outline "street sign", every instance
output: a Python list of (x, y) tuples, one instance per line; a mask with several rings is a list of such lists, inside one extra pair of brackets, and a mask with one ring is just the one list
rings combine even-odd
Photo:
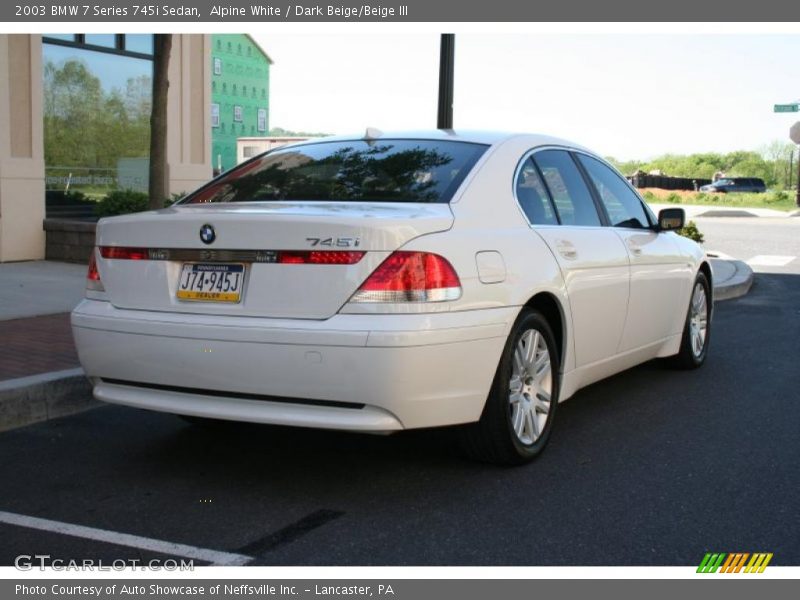
[(800, 145), (800, 122), (796, 122), (790, 129), (789, 138), (795, 143)]
[(791, 104), (774, 104), (774, 113), (779, 113), (800, 112), (800, 104), (795, 103)]

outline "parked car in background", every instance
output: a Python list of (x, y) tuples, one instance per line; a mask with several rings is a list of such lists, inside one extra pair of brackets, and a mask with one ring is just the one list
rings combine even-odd
[(204, 419), (218, 419), (379, 433), (435, 426), (459, 426), (465, 451), (479, 459), (504, 464), (523, 463), (539, 453), (549, 438), (557, 405), (582, 387), (656, 357), (669, 357), (679, 368), (698, 368), (706, 359), (711, 330), (712, 272), (700, 246), (673, 232), (684, 225), (683, 209), (667, 208), (655, 217), (634, 188), (602, 158), (575, 144), (548, 136), (437, 131), (387, 135), (369, 129), (365, 137), (326, 138), (272, 150), (232, 169), (167, 209), (99, 220), (88, 276), (86, 298), (71, 315), (79, 357), (99, 400)]
[(756, 193), (762, 193), (766, 192), (766, 185), (762, 178), (751, 178), (735, 177), (733, 178), (722, 178), (710, 184), (700, 187), (700, 191), (704, 192), (721, 193), (745, 192)]

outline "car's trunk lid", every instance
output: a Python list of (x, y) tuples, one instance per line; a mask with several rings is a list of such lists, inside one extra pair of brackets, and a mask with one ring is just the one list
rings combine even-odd
[[(119, 308), (193, 313), (292, 318), (324, 319), (334, 315), (375, 268), (392, 252), (418, 236), (449, 229), (454, 218), (448, 204), (340, 202), (266, 202), (254, 203), (189, 205), (102, 220), (98, 226), (97, 245), (148, 249), (150, 258), (142, 260), (100, 258), (98, 262), (103, 283), (112, 303)], [(191, 263), (222, 265), (244, 265), (244, 283), (239, 303), (179, 300), (177, 296), (184, 265)], [(356, 264), (282, 264), (274, 261), (275, 251), (364, 251), (364, 255)], [(215, 238), (211, 244), (202, 242), (200, 232), (206, 224), (214, 228)]]

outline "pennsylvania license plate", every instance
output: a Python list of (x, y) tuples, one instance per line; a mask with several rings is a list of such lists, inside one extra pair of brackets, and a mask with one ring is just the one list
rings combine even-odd
[(176, 296), (180, 300), (237, 303), (241, 301), (245, 269), (244, 264), (199, 263), (184, 263), (182, 268)]

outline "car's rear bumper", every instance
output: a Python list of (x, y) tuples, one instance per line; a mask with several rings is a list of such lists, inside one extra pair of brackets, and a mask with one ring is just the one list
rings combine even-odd
[(72, 313), (73, 330), (81, 363), (94, 382), (96, 397), (104, 401), (175, 413), (233, 420), (364, 431), (383, 431), (471, 422), (479, 418), (508, 332), (517, 312), (516, 307), (452, 313), (389, 315), (338, 315), (325, 321), (206, 316), (117, 309), (108, 302), (85, 300)]

